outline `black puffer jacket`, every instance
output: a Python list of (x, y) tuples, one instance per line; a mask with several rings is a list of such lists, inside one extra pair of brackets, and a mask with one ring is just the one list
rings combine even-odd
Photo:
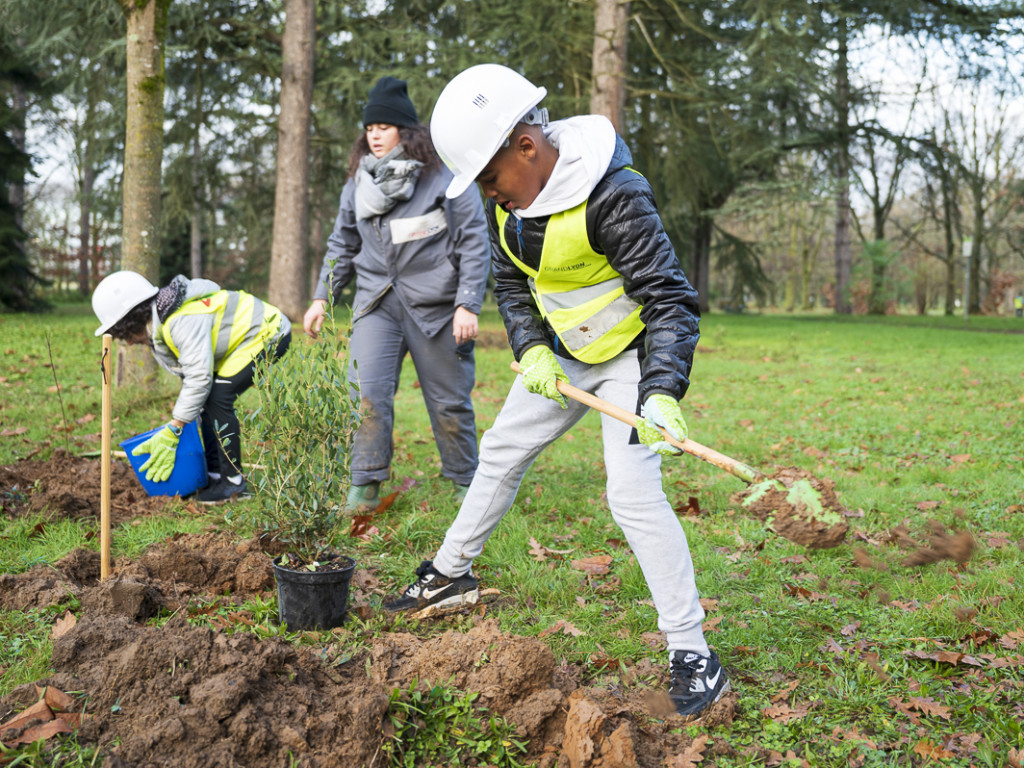
[[(629, 150), (619, 136), (608, 171), (589, 196), (586, 212), (587, 230), (591, 246), (608, 259), (610, 265), (623, 277), (626, 293), (641, 306), (641, 318), (647, 329), (633, 344), (641, 359), (640, 403), (653, 393), (663, 393), (681, 399), (687, 390), (694, 352), (699, 336), (699, 309), (697, 293), (682, 271), (658, 213), (652, 189), (644, 177), (628, 168), (632, 160)], [(495, 293), (514, 355), (518, 361), (526, 350), (540, 343), (556, 349), (560, 355), (569, 356), (563, 345), (555, 345), (555, 333), (541, 317), (528, 286), (527, 277), (500, 248), (493, 200), (487, 201), (486, 210), (492, 245)], [(516, 254), (517, 258), (534, 268), (539, 264), (548, 217), (518, 219), (511, 215), (506, 222), (506, 240), (514, 250), (521, 241), (525, 252)], [(522, 221), (521, 240), (516, 235), (516, 225)]]

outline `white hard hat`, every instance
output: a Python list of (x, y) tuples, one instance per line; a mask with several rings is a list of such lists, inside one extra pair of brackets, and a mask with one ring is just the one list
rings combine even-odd
[(468, 68), (456, 76), (445, 86), (434, 107), (430, 123), (431, 136), (438, 155), (455, 176), (445, 192), (448, 198), (458, 197), (467, 189), (500, 148), (518, 123), (528, 116), (531, 122), (547, 122), (546, 110), (540, 110), (538, 115), (529, 115), (548, 92), (545, 88), (535, 86), (514, 70), (498, 64), (482, 64)]
[(95, 332), (96, 337), (102, 335), (123, 318), (135, 307), (159, 293), (159, 289), (151, 284), (146, 278), (136, 272), (125, 270), (112, 273), (101, 281), (94, 290), (92, 297), (92, 306), (94, 313), (102, 324)]

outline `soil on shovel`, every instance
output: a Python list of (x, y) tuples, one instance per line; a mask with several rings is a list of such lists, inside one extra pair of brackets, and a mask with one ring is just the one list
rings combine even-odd
[[(76, 519), (100, 516), (101, 463), (99, 459), (75, 457), (58, 448), (48, 460), (23, 460), (0, 468), (0, 508), (9, 520), (46, 511), (55, 519)], [(150, 497), (142, 487), (129, 464), (123, 461), (111, 461), (110, 524), (115, 525), (158, 512), (175, 500), (171, 497)]]
[[(189, 624), (185, 615), (208, 612), (201, 606), (235, 601), (253, 593), (273, 594), (272, 558), (253, 541), (238, 543), (222, 533), (177, 536), (152, 548), (136, 561), (118, 559), (110, 577), (100, 584), (98, 554), (79, 549), (52, 567), (0, 577), (0, 595), (6, 608), (59, 604), (75, 594), (82, 608), (75, 626), (54, 641), (52, 676), (17, 688), (0, 701), (0, 722), (36, 701), (40, 685), (74, 693), (84, 718), (76, 737), (80, 744), (100, 745), (107, 768), (140, 766), (277, 768), (293, 764), (307, 768), (377, 767), (389, 765), (384, 749), (393, 731), (386, 713), (392, 691), (440, 684), (481, 694), (475, 704), (511, 722), (529, 749), (519, 762), (550, 768), (655, 768), (696, 748), (667, 699), (667, 670), (645, 661), (636, 669), (603, 678), (592, 687), (581, 685), (585, 668), (556, 661), (550, 648), (539, 639), (503, 634), (485, 604), (475, 607), (470, 630), (437, 632), (448, 618), (422, 624), (424, 637), (397, 631), (359, 638), (367, 649), (349, 658), (337, 642), (350, 628), (316, 634), (316, 646), (294, 645), (279, 638), (260, 638), (247, 631), (228, 632)], [(359, 569), (353, 579), (351, 611), (365, 617), (371, 614), (368, 597), (381, 591), (374, 573)], [(732, 721), (737, 697), (729, 693), (701, 722), (713, 725)], [(161, 627), (139, 625), (163, 607), (179, 611)], [(730, 748), (714, 742), (696, 747), (710, 757)], [(3, 732), (0, 738), (15, 739), (19, 734)]]
[(834, 548), (843, 542), (849, 527), (844, 515), (847, 511), (837, 499), (833, 481), (816, 478), (807, 471), (794, 467), (786, 467), (771, 475), (771, 479), (748, 486), (730, 497), (731, 503), (739, 505), (784, 538), (812, 549)]

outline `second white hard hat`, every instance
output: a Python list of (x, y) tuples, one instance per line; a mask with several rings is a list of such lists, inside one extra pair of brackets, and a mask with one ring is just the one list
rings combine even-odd
[(94, 313), (102, 324), (95, 332), (95, 336), (102, 335), (123, 318), (135, 307), (158, 293), (159, 289), (151, 284), (145, 277), (133, 271), (125, 270), (112, 273), (102, 280), (95, 289), (92, 296), (92, 306)]
[(445, 86), (434, 107), (430, 123), (431, 136), (437, 153), (455, 176), (445, 192), (448, 198), (458, 197), (467, 189), (500, 148), (515, 127), (547, 94), (546, 88), (535, 86), (518, 72), (498, 64), (482, 64), (468, 68), (456, 76)]

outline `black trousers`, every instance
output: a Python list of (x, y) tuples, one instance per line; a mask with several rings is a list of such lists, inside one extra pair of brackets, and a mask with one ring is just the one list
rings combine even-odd
[[(216, 376), (200, 417), (200, 424), (207, 470), (227, 476), (242, 474), (240, 430), (240, 423), (234, 407), (237, 398), (252, 386), (257, 363), (255, 359), (231, 377)], [(273, 352), (275, 360), (284, 355), (291, 343), (291, 332), (282, 336)]]

